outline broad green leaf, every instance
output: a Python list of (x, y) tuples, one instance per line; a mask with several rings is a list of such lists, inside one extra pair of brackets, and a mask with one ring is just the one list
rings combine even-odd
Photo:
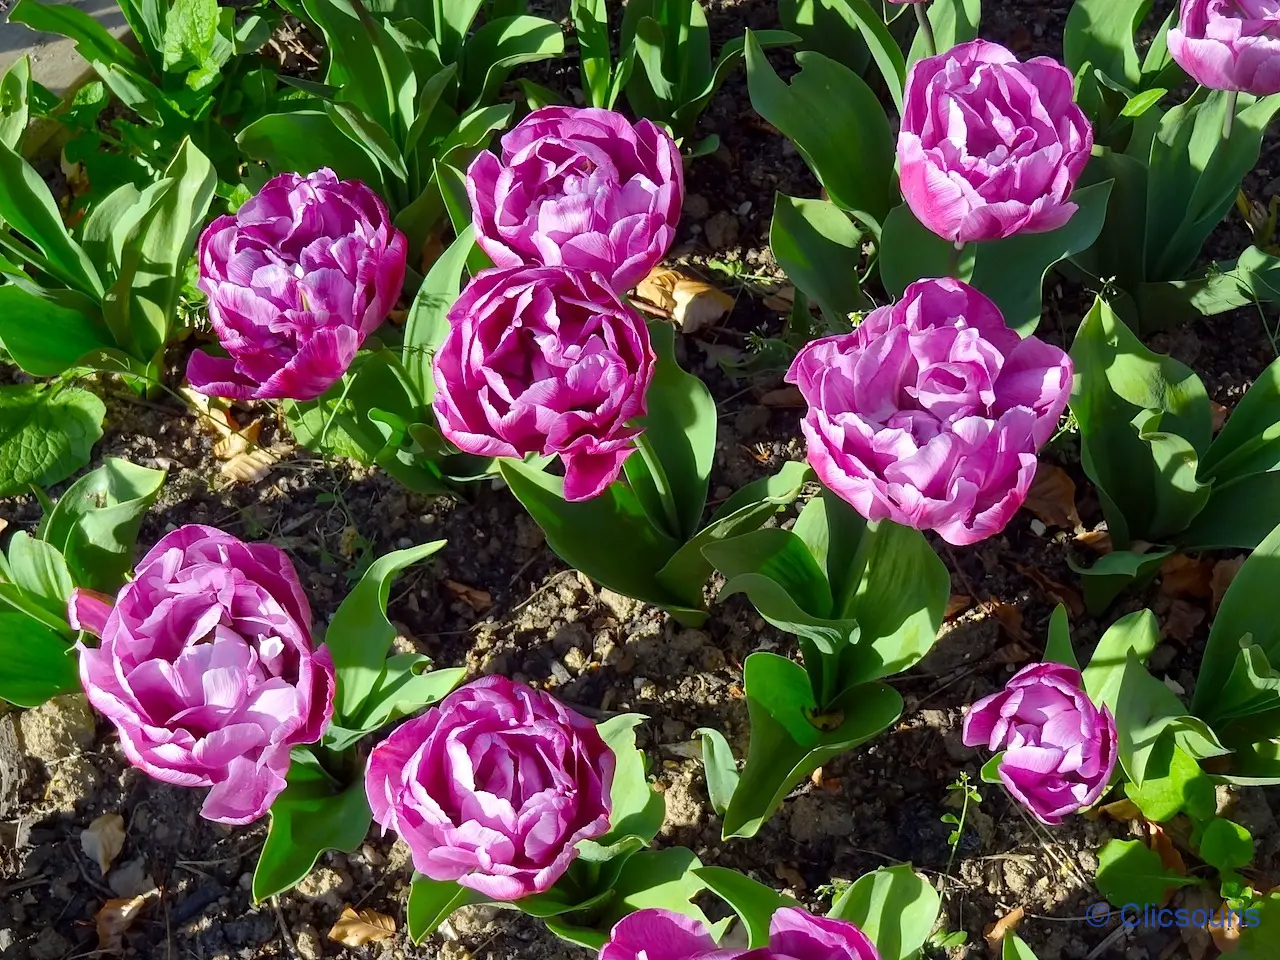
[(1212, 816), (1215, 805), (1215, 785), (1191, 755), (1177, 746), (1171, 733), (1166, 733), (1157, 739), (1147, 761), (1147, 776), (1141, 784), (1130, 781), (1125, 784), (1125, 793), (1150, 821), (1166, 822), (1184, 811), (1198, 818)]
[(139, 466), (118, 458), (107, 457), (101, 467), (83, 476), (67, 489), (43, 523), (41, 538), (64, 554), (77, 585), (111, 594), (119, 587), (131, 566), (134, 547), (145, 514), (157, 497), (166, 477), (166, 472)]
[(587, 92), (590, 106), (601, 108), (611, 108), (609, 96), (611, 76), (611, 62), (607, 4), (606, 0), (572, 0), (571, 11), (580, 52), (580, 61), (584, 88)]
[[(801, 70), (788, 83), (780, 79), (766, 59), (756, 38), (749, 32), (746, 43), (748, 85), (751, 101), (757, 112), (792, 140), (835, 204), (856, 216), (877, 235), (895, 197), (893, 136), (882, 106), (865, 82), (846, 67), (818, 53), (803, 50), (796, 58)], [(851, 151), (847, 145), (857, 143), (859, 148)]]
[(651, 842), (661, 826), (665, 815), (665, 800), (662, 794), (652, 788), (646, 777), (646, 758), (636, 745), (635, 728), (647, 718), (638, 714), (622, 714), (598, 724), (597, 729), (605, 743), (615, 755), (616, 763), (610, 798), (610, 830), (596, 842), (601, 846), (609, 846), (630, 837), (640, 837), (646, 844)]
[[(431, 671), (432, 661), (427, 657), (416, 654), (398, 654), (387, 659), (385, 668), (374, 688), (367, 696), (359, 717), (354, 720), (356, 739), (402, 717), (407, 716), (442, 699), (464, 680), (467, 672), (466, 668), (453, 668)], [(324, 741), (335, 750), (345, 749), (347, 745), (332, 743), (333, 726)]]
[(406, 912), (407, 932), (415, 944), (419, 944), (432, 933), (457, 909), (466, 905), (486, 902), (484, 896), (453, 881), (436, 881), (415, 872), (411, 883)]
[(1149, 762), (1158, 741), (1172, 722), (1186, 712), (1177, 695), (1145, 668), (1134, 651), (1129, 650), (1116, 700), (1107, 704), (1114, 714), (1118, 736), (1118, 759), (1129, 779), (1140, 787), (1146, 781)]
[(14, 63), (0, 79), (0, 143), (12, 150), (18, 151), (20, 142), (27, 128), (29, 113), (27, 88), (30, 81), (30, 61), (28, 56), (23, 56)]
[(1037, 956), (1026, 943), (1014, 933), (1010, 932), (1005, 934), (1001, 950), (1001, 960), (1038, 960)]
[[(447, 64), (457, 62), (460, 58), (465, 40), (481, 7), (485, 6), (485, 0), (431, 0), (434, 16), (434, 36), (439, 45), (441, 61)], [(486, 18), (494, 15), (486, 13)]]
[[(599, 583), (625, 595), (666, 608), (686, 623), (696, 626), (705, 620), (707, 611), (690, 606), (689, 602), (657, 580), (656, 574), (669, 562), (678, 543), (653, 526), (632, 489), (617, 481), (594, 499), (570, 503), (563, 498), (563, 479), (520, 461), (501, 459), (500, 473), (514, 494), (545, 533), (548, 545), (562, 560)], [(626, 551), (617, 549), (619, 544), (626, 544)]]
[(1172, 554), (1173, 550), (1156, 550), (1142, 555), (1128, 550), (1116, 550), (1097, 559), (1091, 567), (1082, 567), (1073, 558), (1068, 558), (1068, 566), (1082, 577), (1085, 604), (1090, 613), (1097, 615), (1105, 610), (1121, 592), (1131, 586), (1141, 586), (1154, 577), (1164, 560)]
[(414, 299), (407, 316), (403, 350), (403, 363), (425, 406), (431, 403), (435, 390), (431, 367), (432, 358), (449, 332), (447, 314), (460, 292), (462, 275), (467, 259), (475, 246), (474, 229), (468, 226), (450, 245), (428, 272)]
[(465, 167), (478, 149), (482, 149), (487, 146), (494, 132), (506, 126), (515, 110), (515, 103), (505, 103), (475, 109), (461, 118), (455, 128), (441, 143), (437, 150), (437, 163)]
[(1110, 79), (1133, 90), (1137, 90), (1142, 78), (1141, 66), (1135, 46), (1135, 34), (1152, 6), (1152, 0), (1075, 0), (1068, 15), (1063, 42), (1064, 61), (1074, 74), (1087, 62), (1099, 69)]
[(1274, 891), (1264, 896), (1257, 896), (1246, 905), (1245, 918), (1241, 923), (1237, 949), (1231, 954), (1233, 960), (1270, 960), (1275, 948), (1275, 931), (1280, 925), (1280, 892)]
[(1106, 705), (1115, 714), (1123, 676), (1131, 651), (1140, 664), (1145, 662), (1159, 642), (1159, 628), (1155, 617), (1149, 610), (1141, 610), (1127, 615), (1116, 622), (1104, 633), (1082, 673), (1085, 691), (1096, 706)]
[(1246, 867), (1253, 861), (1255, 849), (1253, 837), (1247, 829), (1227, 819), (1218, 818), (1213, 820), (1205, 829), (1200, 842), (1199, 856), (1220, 871), (1226, 871)]
[[(959, 44), (977, 39), (981, 15), (981, 0), (932, 0), (925, 8), (932, 26), (938, 54), (944, 53)], [(906, 61), (908, 68), (929, 54), (922, 33), (917, 30)]]
[(747, 932), (749, 949), (757, 949), (768, 946), (770, 935), (770, 922), (774, 913), (784, 907), (799, 906), (794, 900), (737, 871), (722, 867), (702, 867), (695, 870), (697, 877), (710, 889), (729, 904), (741, 921)]
[(702, 739), (702, 758), (709, 799), (715, 813), (721, 817), (725, 815), (739, 780), (737, 761), (727, 741), (719, 731), (712, 728), (700, 728), (694, 733)]
[(564, 51), (564, 39), (560, 26), (555, 22), (537, 17), (522, 15), (491, 20), (475, 32), (466, 43), (463, 59), (462, 86), (464, 97), (473, 107), (485, 105), (494, 99), (503, 81), (513, 68), (521, 64), (560, 56)]
[[(1280, 358), (1268, 366), (1249, 388), (1231, 412), (1226, 423), (1208, 449), (1200, 464), (1199, 475), (1202, 479), (1212, 479), (1218, 483), (1280, 468)], [(0, 340), (3, 329), (0, 325)]]
[(392, 580), (402, 570), (436, 553), (445, 546), (445, 541), (439, 540), (387, 554), (374, 561), (356, 586), (340, 605), (325, 633), (325, 643), (332, 656), (338, 679), (338, 688), (335, 705), (335, 723), (359, 716), (364, 707), (366, 698), (381, 676), (388, 650), (397, 633), (385, 614)]
[(1098, 866), (1095, 882), (1099, 891), (1115, 907), (1131, 904), (1160, 904), (1171, 889), (1199, 883), (1195, 878), (1177, 875), (1164, 867), (1159, 854), (1138, 840), (1113, 840), (1104, 845), (1098, 856)]
[(798, 46), (819, 52), (859, 73), (863, 75), (870, 62), (871, 53), (850, 7), (844, 0), (779, 0), (778, 9), (780, 20), (785, 29), (799, 36)]
[(453, 83), (457, 72), (457, 64), (449, 63), (424, 83), (420, 92), (416, 115), (412, 120), (404, 144), (404, 154), (407, 158), (412, 155), (436, 113), (436, 109), (449, 86)]
[(636, 23), (634, 39), (635, 56), (643, 68), (650, 89), (656, 98), (668, 105), (674, 104), (678, 95), (676, 81), (664, 75), (664, 50), (665, 38), (662, 26), (652, 18), (642, 17)]
[(967, 282), (971, 280), (981, 244), (968, 244), (958, 254), (953, 244), (933, 233), (919, 221), (906, 203), (900, 203), (889, 212), (881, 231), (878, 261), (881, 281), (888, 293), (894, 297), (901, 296), (907, 286), (921, 279), (948, 276)]
[(202, 66), (211, 56), (218, 38), (219, 8), (216, 0), (173, 0), (167, 14), (163, 39), (163, 67), (166, 72), (181, 72)]
[[(743, 59), (745, 52), (745, 35), (728, 40), (721, 48), (710, 76), (700, 94), (689, 99), (690, 94), (687, 84), (681, 92), (685, 102), (676, 110), (673, 122), (676, 132), (686, 137), (696, 124), (697, 119), (706, 108), (712, 97), (723, 85), (731, 73)], [(798, 37), (786, 31), (764, 30), (753, 32), (753, 36), (763, 50), (789, 45), (798, 41)], [(719, 144), (719, 137), (713, 134), (688, 149), (690, 159), (714, 153)]]
[(999, 773), (999, 769), (1004, 757), (1004, 750), (993, 756), (982, 765), (979, 775), (982, 781), (988, 783), (1003, 783)]
[(370, 154), (342, 133), (327, 114), (320, 110), (300, 110), (287, 113), (268, 114), (252, 122), (237, 135), (237, 142), (247, 158), (264, 162), (273, 173), (292, 172), (330, 167), (341, 179), (358, 179), (376, 189), (384, 184), (375, 160)]
[[(1262, 647), (1251, 642), (1251, 635), (1241, 639), (1232, 669), (1219, 695), (1215, 700), (1213, 715), (1218, 721), (1252, 717), (1280, 709), (1280, 675), (1271, 665)], [(1271, 734), (1256, 721), (1251, 724), (1257, 733), (1266, 736)]]
[(403, 155), (387, 131), (374, 120), (352, 105), (343, 103), (324, 102), (323, 108), (336, 128), (354, 143), (376, 160), (401, 183), (407, 183), (409, 175)]
[(113, 346), (115, 342), (108, 328), (98, 318), (64, 306), (14, 284), (0, 285), (0, 341), (16, 364), (27, 373), (39, 377), (59, 376), (92, 351)]
[(827, 652), (834, 652), (847, 635), (835, 622), (831, 586), (822, 567), (817, 562), (803, 540), (795, 532), (769, 527), (706, 545), (703, 552), (727, 580), (721, 592), (722, 598), (741, 592), (746, 592), (762, 616), (787, 632), (810, 635), (809, 628), (819, 627), (821, 637), (828, 637)]
[(832, 203), (823, 200), (795, 198), (780, 193), (776, 196), (769, 236), (770, 247), (774, 257), (792, 282), (820, 305), (831, 329), (839, 331), (850, 329), (849, 315), (864, 310), (870, 305), (860, 288), (863, 233), (847, 215)]
[(8, 385), (0, 388), (0, 497), (27, 492), (29, 485), (47, 486), (60, 482), (89, 461), (91, 448), (101, 436), (105, 405), (93, 394), (81, 388), (52, 388), (45, 385)]
[(903, 93), (906, 75), (906, 64), (897, 41), (892, 37), (879, 12), (872, 7), (868, 0), (843, 0), (843, 3), (858, 25), (884, 81), (895, 109), (901, 114), (903, 107)]
[(882, 960), (906, 960), (915, 956), (928, 938), (939, 913), (940, 898), (933, 886), (907, 863), (899, 866), (878, 869), (861, 877), (842, 893), (833, 905), (829, 917), (853, 923), (872, 940)]
[(802, 666), (774, 654), (757, 652), (746, 658), (744, 684), (750, 717), (751, 737), (746, 765), (724, 818), (723, 837), (754, 837), (767, 818), (780, 806), (789, 791), (816, 768), (879, 733), (895, 721), (902, 711), (903, 699), (894, 689), (878, 682), (851, 688), (822, 718), (815, 715), (817, 706), (808, 675)]
[(1280, 522), (1280, 471), (1252, 475), (1221, 485), (1214, 485), (1203, 507), (1192, 521), (1175, 539), (1184, 549), (1192, 550), (1237, 548), (1251, 550), (1258, 546)]
[(268, 834), (253, 875), (252, 890), (255, 901), (260, 902), (297, 884), (308, 874), (323, 851), (333, 849), (349, 852), (359, 846), (368, 832), (372, 819), (362, 777), (341, 790), (308, 750), (294, 750), (285, 789), (271, 805)]
[(0, 699), (20, 707), (33, 708), (54, 696), (81, 689), (74, 647), (55, 632), (36, 620), (21, 613), (0, 612), (0, 661), (5, 665), (0, 674)]
[(1058, 604), (1052, 612), (1043, 660), (1047, 662), (1057, 662), (1078, 670), (1079, 664), (1072, 643), (1067, 611), (1064, 605)]
[[(674, 329), (663, 321), (652, 321), (648, 328), (657, 360), (645, 415), (635, 421), (645, 432), (635, 441), (640, 450), (624, 463), (628, 481), (652, 522), (681, 544), (694, 536), (701, 523), (715, 450), (717, 419), (715, 403), (703, 380), (682, 370), (674, 355)], [(701, 595), (701, 584), (689, 585), (691, 600)]]

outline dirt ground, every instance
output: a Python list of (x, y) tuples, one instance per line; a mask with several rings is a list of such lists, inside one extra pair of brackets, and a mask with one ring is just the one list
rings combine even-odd
[[(705, 863), (733, 867), (824, 910), (832, 882), (907, 860), (937, 882), (946, 895), (946, 928), (970, 935), (949, 957), (987, 957), (983, 931), (1018, 905), (1026, 910), (1019, 931), (1043, 960), (1212, 956), (1207, 936), (1143, 930), (1128, 934), (1085, 924), (1098, 849), (1125, 825), (1077, 818), (1052, 831), (1034, 822), (997, 787), (985, 786), (948, 871), (947, 787), (964, 770), (975, 780), (983, 757), (959, 742), (961, 709), (1042, 653), (1048, 616), (1057, 600), (1078, 601), (1080, 583), (1067, 558), (1091, 559), (1071, 535), (1021, 512), (1001, 536), (967, 549), (934, 542), (951, 572), (956, 609), (934, 651), (916, 668), (892, 681), (907, 701), (902, 720), (876, 740), (830, 764), (795, 792), (755, 839), (721, 842), (719, 821), (709, 807), (693, 731), (718, 726), (742, 756), (748, 739), (741, 662), (754, 649), (794, 652), (792, 639), (767, 626), (741, 597), (717, 605), (703, 630), (683, 629), (659, 611), (599, 588), (565, 567), (545, 548), (540, 532), (505, 490), (484, 486), (458, 501), (409, 495), (382, 473), (322, 462), (294, 447), (258, 484), (225, 484), (212, 453), (213, 438), (175, 398), (148, 403), (107, 382), (108, 432), (94, 453), (169, 469), (169, 479), (140, 536), (143, 549), (180, 523), (210, 523), (248, 539), (268, 539), (290, 551), (322, 624), (370, 559), (388, 550), (445, 537), (449, 546), (430, 563), (408, 571), (393, 587), (390, 615), (409, 644), (438, 662), (533, 682), (589, 711), (649, 714), (640, 738), (669, 809), (660, 842), (690, 846)], [(357, 853), (326, 855), (299, 889), (255, 907), (248, 886), (267, 825), (230, 829), (198, 817), (203, 792), (169, 788), (126, 766), (112, 732), (76, 695), (31, 712), (0, 716), (0, 956), (52, 960), (88, 956), (98, 943), (92, 919), (105, 900), (159, 887), (162, 895), (124, 937), (129, 957), (258, 960), (336, 956), (348, 950), (325, 938), (345, 903), (372, 908), (402, 921), (410, 871), (406, 848), (372, 832)], [(753, 114), (740, 71), (713, 102), (702, 130), (720, 134), (723, 148), (690, 168), (685, 218), (673, 255), (737, 295), (737, 306), (721, 328), (681, 341), (682, 362), (705, 377), (719, 401), (720, 427), (712, 500), (802, 454), (797, 410), (760, 402), (782, 384), (777, 372), (735, 382), (720, 363), (742, 357), (755, 333), (778, 333), (782, 320), (761, 294), (779, 274), (768, 253), (767, 230), (775, 190), (813, 197), (819, 188), (792, 147)], [(507, 960), (587, 959), (516, 913), (471, 908), (419, 947), (404, 936), (348, 952), (366, 957)], [(1151, 341), (1198, 370), (1215, 400), (1229, 408), (1275, 355), (1264, 318), (1256, 309), (1197, 323)], [(1166, 640), (1152, 657), (1155, 671), (1190, 689), (1207, 633), (1208, 599), (1175, 595), (1159, 579), (1142, 595), (1122, 598), (1101, 622), (1074, 615), (1073, 636), (1084, 655), (1110, 621), (1146, 603), (1159, 614)], [(986, 3), (983, 35), (1026, 55), (1059, 53), (1067, 1)], [(1280, 791), (1246, 790), (1219, 798), (1258, 840), (1258, 865), (1273, 885), (1280, 877)], [(1066, 346), (1093, 294), (1062, 279), (1049, 283), (1040, 335)], [(106, 876), (81, 851), (78, 835), (95, 817), (114, 811), (124, 816), (125, 849)], [(724, 1), (709, 10), (714, 42), (775, 23), (774, 3)], [(1102, 520), (1097, 501), (1079, 469), (1076, 439), (1068, 434), (1044, 454), (1076, 478), (1081, 519), (1091, 529)], [(1246, 189), (1264, 199), (1280, 186), (1280, 150), (1272, 137)], [(1210, 243), (1210, 257), (1235, 255), (1248, 241), (1235, 214)], [(32, 497), (0, 502), (11, 530), (33, 526), (39, 511)], [(537, 79), (565, 89), (578, 81), (569, 58)], [(263, 441), (288, 440), (266, 408)], [(174, 387), (190, 346), (179, 345), (171, 357)], [(486, 592), (490, 605), (459, 587)]]

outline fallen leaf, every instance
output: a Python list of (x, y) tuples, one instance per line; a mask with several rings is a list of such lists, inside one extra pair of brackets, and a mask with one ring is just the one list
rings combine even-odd
[(663, 266), (655, 266), (639, 283), (635, 289), (635, 297), (670, 314), (675, 309), (676, 303), (673, 293), (675, 286), (683, 277), (680, 272)]
[(123, 953), (123, 935), (133, 924), (150, 900), (159, 896), (159, 891), (154, 889), (135, 897), (108, 900), (94, 916), (99, 943), (97, 951), (107, 953)]
[(220, 473), (234, 483), (245, 483), (252, 484), (264, 479), (278, 460), (277, 456), (270, 451), (263, 448), (254, 449), (237, 455), (223, 464)]
[(821, 786), (823, 779), (823, 771), (822, 767), (817, 767), (810, 776), (810, 780), (814, 786)]
[(1217, 434), (1223, 427), (1230, 413), (1230, 409), (1223, 405), (1212, 401), (1210, 402), (1211, 414), (1211, 428), (1213, 434)]
[(1064, 470), (1052, 464), (1041, 462), (1038, 467), (1035, 478), (1029, 490), (1024, 506), (1047, 525), (1073, 530), (1079, 529), (1081, 523), (1075, 502), (1076, 487), (1074, 482)]
[(454, 580), (446, 578), (443, 583), (446, 588), (456, 599), (460, 600), (477, 613), (482, 613), (492, 605), (492, 599), (489, 592), (463, 584)]
[(967, 609), (972, 605), (972, 597), (962, 594), (952, 594), (949, 599), (944, 614), (944, 619), (951, 619)]
[(1021, 610), (1015, 606), (995, 599), (986, 602), (987, 611), (997, 619), (1001, 627), (1013, 641), (1022, 641), (1027, 639), (1027, 635), (1023, 628), (1023, 615)]
[(1074, 540), (1083, 546), (1100, 555), (1105, 555), (1114, 551), (1108, 529), (1100, 528), (1094, 530), (1077, 533)]
[(396, 926), (393, 918), (370, 909), (357, 910), (347, 904), (338, 919), (327, 935), (330, 940), (349, 947), (357, 947), (391, 938), (396, 933)]
[(1240, 946), (1239, 942), (1241, 925), (1241, 910), (1230, 910), (1224, 902), (1213, 914), (1209, 927), (1209, 933), (1214, 944), (1222, 954), (1234, 953)]
[(1001, 946), (1007, 934), (1015, 932), (1025, 913), (1024, 907), (1018, 906), (984, 930), (984, 937), (990, 949), (997, 951)]
[[(1200, 926), (1190, 924), (1179, 926), (1179, 932), (1183, 943), (1186, 948), (1188, 960), (1204, 960), (1214, 954), (1214, 941), (1211, 936), (1208, 923)], [(1180, 893), (1181, 905), (1194, 916), (1196, 911), (1205, 911), (1200, 915), (1208, 919), (1222, 903), (1221, 898), (1198, 887), (1184, 888)]]
[(113, 862), (122, 850), (125, 840), (124, 818), (118, 813), (108, 813), (97, 817), (80, 834), (81, 847), (86, 856), (98, 863), (101, 872), (104, 877)]
[(3, 518), (0, 518), (0, 532), (2, 532), (6, 529), (8, 525), (8, 521)]
[(1019, 643), (1015, 642), (1001, 646), (993, 652), (992, 659), (995, 663), (1006, 665), (1024, 663), (1031, 659), (1031, 653)]
[(213, 448), (213, 455), (220, 460), (232, 460), (249, 451), (257, 445), (261, 427), (261, 418), (256, 419), (244, 427), (237, 429), (234, 419), (226, 415), (229, 428)]
[(184, 386), (177, 391), (200, 415), (198, 419), (203, 427), (222, 440), (238, 428), (229, 413), (229, 402), (222, 398), (208, 396), (197, 392), (189, 386)]
[(789, 313), (795, 304), (795, 288), (789, 284), (762, 299), (763, 305), (767, 308), (782, 313)]
[(1171, 604), (1170, 609), (1161, 628), (1161, 636), (1187, 643), (1192, 639), (1197, 628), (1206, 618), (1206, 613), (1203, 608), (1181, 599), (1174, 599)]
[(1212, 595), (1211, 583), (1212, 569), (1209, 563), (1180, 554), (1174, 554), (1167, 558), (1160, 567), (1161, 582), (1160, 591), (1171, 597), (1189, 597), (1206, 598)]
[(1072, 618), (1082, 617), (1085, 612), (1085, 606), (1082, 598), (1077, 591), (1054, 580), (1037, 568), (1018, 564), (1016, 569), (1035, 583), (1050, 601), (1064, 605)]
[(735, 302), (733, 297), (713, 286), (702, 281), (693, 279), (681, 279), (675, 284), (672, 294), (675, 304), (671, 314), (684, 334), (694, 334), (712, 326), (731, 311)]
[(1100, 815), (1105, 815), (1119, 822), (1132, 822), (1144, 819), (1142, 814), (1138, 807), (1129, 798), (1125, 798), (1097, 807), (1085, 814), (1088, 818), (1090, 812), (1095, 815), (1090, 819), (1097, 819)]
[(1147, 821), (1146, 826), (1148, 837), (1148, 844), (1150, 848), (1159, 854), (1162, 865), (1165, 869), (1179, 876), (1187, 876), (1187, 870), (1184, 860), (1163, 828), (1158, 823)]
[(803, 877), (795, 867), (786, 863), (777, 863), (775, 867), (775, 876), (786, 883), (790, 888), (799, 893), (807, 891), (807, 885)]
[(760, 402), (764, 407), (779, 408), (804, 408), (807, 404), (797, 386), (787, 386), (764, 393), (760, 398)]
[(1212, 608), (1215, 613), (1221, 604), (1223, 596), (1245, 561), (1245, 557), (1238, 557), (1219, 561), (1213, 565), (1210, 581), (1210, 588), (1212, 599)]

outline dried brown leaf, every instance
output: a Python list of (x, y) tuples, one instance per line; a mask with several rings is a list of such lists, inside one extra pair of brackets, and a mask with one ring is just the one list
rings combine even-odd
[(1162, 865), (1166, 870), (1179, 876), (1187, 876), (1187, 870), (1184, 860), (1171, 839), (1162, 827), (1158, 823), (1147, 821), (1146, 826), (1148, 838), (1148, 844), (1160, 857)]
[(330, 940), (349, 947), (357, 947), (391, 938), (397, 932), (394, 918), (370, 909), (357, 910), (348, 904), (343, 910), (338, 920), (329, 931), (328, 936)]
[(767, 308), (782, 313), (789, 313), (795, 304), (795, 288), (789, 284), (762, 299), (763, 305)]
[(456, 599), (460, 600), (477, 613), (484, 613), (492, 604), (491, 594), (487, 591), (472, 587), (454, 580), (446, 578), (443, 583), (446, 588)]
[(1083, 600), (1079, 593), (1073, 589), (1054, 580), (1039, 569), (1035, 567), (1018, 564), (1016, 569), (1035, 583), (1051, 602), (1064, 604), (1072, 618), (1082, 617), (1086, 609)]
[(952, 594), (949, 599), (944, 614), (944, 619), (950, 619), (956, 616), (970, 607), (973, 602), (970, 596), (963, 594)]
[(1006, 935), (1015, 932), (1025, 913), (1024, 907), (1017, 906), (984, 930), (984, 938), (992, 951), (999, 951)]
[(714, 325), (731, 311), (735, 302), (733, 297), (713, 286), (700, 280), (685, 278), (676, 283), (671, 294), (675, 304), (671, 314), (684, 334), (694, 334)]
[(1125, 798), (1097, 807), (1092, 811), (1086, 812), (1085, 816), (1095, 820), (1103, 814), (1119, 822), (1132, 822), (1144, 819), (1140, 810), (1129, 798)]
[(1183, 599), (1174, 599), (1161, 629), (1161, 636), (1187, 643), (1192, 639), (1197, 629), (1206, 618), (1206, 610)]
[(684, 277), (680, 272), (663, 266), (655, 266), (637, 286), (634, 292), (635, 297), (669, 313), (675, 309), (676, 301), (673, 294), (675, 286)]
[(0, 534), (6, 529), (8, 525), (8, 521), (3, 518), (0, 518)]
[(1024, 641), (1028, 638), (1023, 626), (1023, 615), (1019, 607), (994, 599), (987, 602), (987, 609), (997, 620), (1001, 627), (1013, 641)]
[(1241, 911), (1229, 909), (1224, 902), (1214, 911), (1209, 927), (1209, 933), (1214, 944), (1221, 953), (1228, 954), (1235, 952), (1240, 946), (1239, 942), (1241, 925)]
[(256, 483), (266, 477), (278, 459), (272, 452), (263, 448), (255, 448), (249, 451), (238, 454), (223, 464), (220, 473), (232, 483)]
[(1245, 561), (1244, 556), (1231, 559), (1221, 560), (1214, 564), (1210, 579), (1210, 588), (1212, 599), (1212, 608), (1215, 613), (1221, 604), (1223, 596)]
[(1209, 563), (1180, 554), (1174, 554), (1166, 559), (1160, 567), (1161, 581), (1160, 589), (1166, 595), (1172, 597), (1185, 597), (1208, 598), (1212, 595), (1211, 583), (1212, 569)]
[(135, 897), (108, 900), (95, 915), (95, 924), (99, 942), (98, 951), (104, 953), (123, 953), (123, 936), (133, 924), (151, 900), (159, 896), (159, 891), (154, 889)]
[(777, 408), (805, 408), (806, 403), (798, 388), (794, 386), (787, 386), (777, 389), (768, 391), (760, 397), (760, 403), (766, 407)]
[(1030, 660), (1032, 656), (1031, 652), (1019, 643), (1015, 642), (1003, 645), (994, 651), (991, 658), (996, 664), (1009, 665), (1024, 663)]
[(101, 873), (105, 876), (112, 864), (123, 848), (126, 836), (123, 817), (118, 813), (107, 813), (96, 818), (80, 833), (80, 842), (83, 853), (99, 865)]
[(1212, 401), (1210, 402), (1211, 414), (1211, 427), (1214, 434), (1218, 433), (1224, 425), (1230, 413), (1230, 409), (1223, 405)]
[(1052, 464), (1041, 462), (1038, 467), (1035, 478), (1029, 490), (1024, 506), (1047, 525), (1072, 530), (1079, 529), (1081, 523), (1075, 502), (1076, 487), (1074, 482), (1064, 470)]
[(248, 452), (257, 445), (262, 423), (261, 418), (256, 419), (244, 427), (237, 429), (234, 419), (227, 415), (228, 428), (219, 441), (214, 445), (213, 454), (219, 460), (231, 460)]
[(1104, 555), (1113, 551), (1110, 535), (1108, 530), (1101, 528), (1095, 530), (1079, 532), (1075, 537), (1075, 541), (1083, 546), (1100, 555)]
[(775, 876), (786, 883), (790, 888), (798, 893), (803, 892), (808, 889), (804, 878), (794, 866), (786, 863), (777, 863), (775, 867)]

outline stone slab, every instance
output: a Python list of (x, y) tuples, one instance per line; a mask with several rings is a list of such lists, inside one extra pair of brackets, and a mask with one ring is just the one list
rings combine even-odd
[[(30, 54), (33, 78), (59, 96), (78, 86), (88, 69), (88, 64), (76, 53), (74, 41), (59, 36), (34, 32), (24, 24), (8, 23), (8, 12), (17, 0), (0, 0), (0, 75), (25, 54)], [(92, 16), (117, 37), (122, 37), (130, 32), (116, 0), (47, 0), (47, 2), (69, 2)]]

